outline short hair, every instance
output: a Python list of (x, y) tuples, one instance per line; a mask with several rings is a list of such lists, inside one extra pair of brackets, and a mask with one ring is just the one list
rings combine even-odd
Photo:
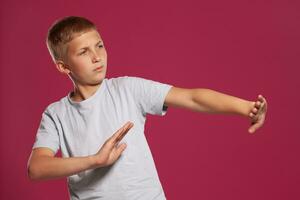
[(50, 28), (49, 28), (47, 36), (46, 44), (50, 54), (54, 62), (58, 60), (63, 58), (65, 51), (64, 53), (65, 44), (66, 44), (76, 37), (76, 35), (82, 33), (86, 32), (90, 30), (95, 30), (97, 29), (94, 23), (87, 19), (83, 17), (75, 16), (68, 16), (54, 22)]

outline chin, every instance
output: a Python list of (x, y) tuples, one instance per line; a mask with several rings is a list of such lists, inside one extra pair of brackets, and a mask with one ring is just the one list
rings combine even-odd
[(102, 77), (98, 79), (94, 82), (96, 86), (98, 84), (99, 84), (103, 83), (102, 82), (105, 78), (106, 77)]

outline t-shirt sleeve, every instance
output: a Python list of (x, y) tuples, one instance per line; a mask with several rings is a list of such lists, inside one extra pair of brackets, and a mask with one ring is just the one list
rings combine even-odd
[(36, 138), (32, 149), (40, 147), (45, 147), (49, 148), (56, 154), (59, 148), (59, 140), (58, 131), (56, 127), (55, 122), (48, 109), (47, 109), (43, 112), (39, 127), (36, 134)]
[(168, 93), (172, 86), (172, 85), (155, 81), (150, 80), (138, 77), (131, 77), (127, 76), (127, 82), (130, 89), (133, 94), (135, 100), (144, 114), (148, 114), (147, 113), (155, 115), (160, 115), (162, 116), (166, 114), (168, 106), (164, 105), (164, 103), (165, 99)]

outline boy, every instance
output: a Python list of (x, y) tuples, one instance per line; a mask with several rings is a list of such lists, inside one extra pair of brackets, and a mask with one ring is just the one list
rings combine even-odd
[[(47, 38), (47, 46), (59, 72), (68, 75), (74, 85), (74, 90), (60, 100), (49, 105), (43, 113), (41, 121), (31, 155), (28, 162), (28, 174), (31, 180), (49, 179), (63, 177), (68, 177), (68, 186), (71, 199), (107, 199), (112, 200), (117, 199), (128, 200), (141, 199), (145, 200), (156, 199), (166, 199), (158, 177), (153, 159), (144, 134), (144, 125), (147, 113), (165, 116), (168, 106), (180, 107), (195, 111), (214, 113), (228, 113), (237, 114), (248, 117), (253, 125), (249, 129), (249, 133), (254, 133), (264, 122), (267, 109), (267, 101), (260, 95), (255, 103), (207, 89), (185, 89), (141, 78), (127, 76), (109, 79), (105, 78), (107, 66), (107, 53), (102, 39), (93, 23), (85, 18), (70, 16), (57, 21), (49, 30)], [(54, 157), (59, 148), (62, 153), (62, 158)], [(119, 143), (123, 138), (123, 143)]]

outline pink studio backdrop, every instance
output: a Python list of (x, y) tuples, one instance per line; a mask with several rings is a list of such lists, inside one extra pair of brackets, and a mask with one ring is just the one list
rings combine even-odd
[(149, 116), (146, 126), (146, 133), (167, 198), (172, 200), (193, 199), (218, 200), (293, 200), (300, 199), (300, 154), (299, 107), (300, 100), (299, 87), (300, 5), (299, 1), (248, 1), (232, 0), (194, 1), (190, 0), (174, 1), (170, 0), (134, 1), (29, 1), (3, 0), (0, 7), (0, 45), (0, 87), (1, 91), (0, 106), (0, 154), (1, 158), (0, 171), (0, 199), (68, 199), (66, 179), (43, 182), (30, 182), (26, 176), (26, 165), (40, 120), (43, 111), (47, 105), (65, 96), (72, 87), (71, 81), (56, 70), (46, 49), (45, 38), (48, 27), (57, 19), (69, 15), (77, 15), (84, 16), (94, 21), (99, 27), (108, 52), (108, 78), (125, 75), (142, 77), (187, 88), (208, 88), (255, 101), (258, 94), (263, 94), (269, 100), (269, 110), (265, 126), (254, 135), (248, 134), (249, 121), (245, 118), (237, 116), (213, 115), (191, 112), (185, 110), (170, 108), (165, 117)]

